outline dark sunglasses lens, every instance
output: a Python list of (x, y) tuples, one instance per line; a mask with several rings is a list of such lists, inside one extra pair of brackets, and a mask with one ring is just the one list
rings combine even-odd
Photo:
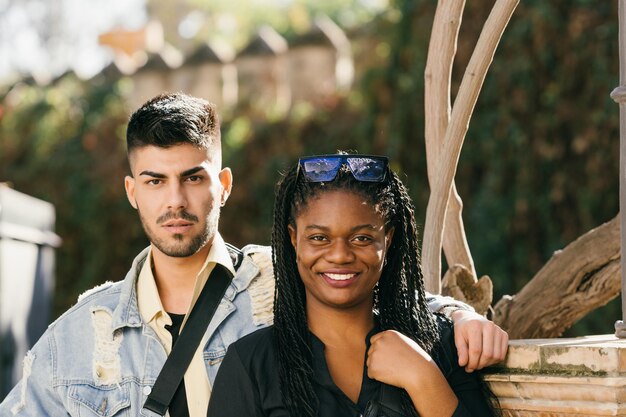
[(383, 159), (379, 159), (364, 157), (348, 157), (347, 161), (352, 172), (355, 178), (360, 181), (367, 181), (376, 182), (384, 180), (386, 163)]
[(316, 182), (328, 182), (333, 180), (337, 174), (342, 162), (340, 158), (314, 158), (301, 161), (302, 170), (305, 176), (309, 181)]

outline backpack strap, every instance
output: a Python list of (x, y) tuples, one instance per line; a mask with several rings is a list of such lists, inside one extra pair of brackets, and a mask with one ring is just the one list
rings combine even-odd
[(165, 415), (176, 391), (181, 382), (188, 367), (212, 318), (232, 279), (232, 274), (222, 265), (216, 264), (211, 273), (193, 308), (179, 337), (159, 374), (155, 383), (143, 407), (161, 416)]
[(233, 245), (226, 243), (227, 248), (233, 264), (235, 271), (237, 271), (241, 265), (243, 261), (244, 255), (242, 251)]

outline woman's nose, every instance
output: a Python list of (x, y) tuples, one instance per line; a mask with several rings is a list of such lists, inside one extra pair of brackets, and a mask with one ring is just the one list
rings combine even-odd
[(327, 255), (327, 260), (333, 263), (340, 264), (348, 263), (354, 261), (354, 253), (349, 243), (342, 239), (338, 239), (330, 246)]

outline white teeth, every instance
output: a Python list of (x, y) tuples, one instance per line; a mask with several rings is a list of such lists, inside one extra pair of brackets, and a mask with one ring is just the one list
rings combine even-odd
[(334, 280), (340, 281), (347, 280), (352, 278), (357, 274), (342, 274), (326, 273), (325, 275), (331, 279)]

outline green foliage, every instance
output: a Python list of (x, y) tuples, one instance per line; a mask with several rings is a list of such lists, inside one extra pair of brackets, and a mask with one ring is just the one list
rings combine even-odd
[[(528, 0), (520, 3), (500, 43), (470, 124), (456, 177), (456, 184), (464, 203), (464, 219), (470, 246), (479, 274), (491, 275), (495, 285), (495, 298), (518, 292), (553, 254), (582, 234), (617, 215), (618, 211), (619, 122), (618, 107), (609, 97), (610, 91), (618, 85), (617, 8), (611, 3)], [(338, 148), (389, 154), (397, 170), (402, 172), (416, 202), (418, 219), (424, 219), (428, 195), (423, 139), (423, 74), (435, 3), (398, 0), (370, 29), (368, 36), (389, 53), (388, 59), (368, 72), (360, 82), (358, 108), (350, 107), (350, 96), (330, 109), (321, 109), (308, 120), (288, 120), (253, 128), (239, 156), (233, 162), (241, 193), (233, 203), (239, 207), (254, 207), (253, 229), (247, 228), (241, 242), (253, 240), (267, 242), (270, 209), (264, 196), (269, 195), (276, 171), (295, 161), (298, 155), (331, 152)], [(457, 89), (492, 2), (467, 2), (453, 77), (453, 94)], [(567, 334), (613, 333), (613, 322), (621, 316), (618, 303), (613, 302), (600, 311), (591, 314)], [(238, 237), (240, 226), (228, 228), (229, 235)]]
[[(608, 95), (618, 83), (617, 8), (613, 2), (558, 0), (526, 0), (518, 6), (498, 48), (472, 118), (455, 180), (464, 204), (464, 217), (469, 243), (479, 274), (490, 274), (496, 286), (496, 299), (505, 294), (515, 294), (540, 268), (554, 252), (592, 228), (614, 217), (618, 211), (619, 118), (618, 107)], [(224, 161), (234, 170), (234, 191), (221, 217), (221, 232), (232, 244), (269, 243), (274, 184), (281, 173), (301, 155), (336, 152), (337, 148), (388, 154), (409, 187), (416, 204), (418, 220), (423, 223), (428, 195), (424, 149), (423, 74), (436, 1), (394, 0), (386, 11), (354, 34), (355, 52), (369, 68), (349, 95), (333, 97), (315, 108), (299, 104), (286, 117), (272, 121), (243, 107), (223, 123)], [(65, 240), (58, 252), (56, 314), (67, 308), (79, 292), (107, 279), (121, 280), (136, 252), (146, 243), (135, 212), (126, 203), (122, 182), (127, 171), (122, 136), (128, 111), (123, 104), (123, 81), (111, 86), (102, 80), (86, 83), (67, 78), (49, 88), (17, 86), (2, 100), (0, 122), (0, 180), (10, 181), (16, 189), (54, 203), (57, 209), (57, 231)], [(454, 95), (493, 1), (467, 2), (453, 76)], [(568, 334), (611, 333), (613, 322), (620, 316), (618, 303), (614, 302), (588, 317)], [(196, 4), (216, 13), (226, 10), (226, 2), (200, 2)], [(337, 17), (346, 2), (324, 2), (325, 11)], [(281, 33), (297, 32), (292, 21), (278, 25)], [(304, 7), (304, 1), (296, 1), (293, 7)]]
[(249, 39), (261, 25), (269, 25), (286, 37), (306, 32), (310, 29), (313, 19), (319, 14), (324, 14), (329, 16), (343, 27), (353, 27), (371, 20), (379, 10), (385, 6), (386, 0), (373, 1), (337, 0), (293, 0), (270, 2), (259, 0), (187, 0), (186, 4), (194, 10), (203, 12), (205, 17), (203, 28), (197, 36), (200, 40), (215, 39), (223, 41), (239, 49), (245, 46)]
[(55, 314), (59, 314), (75, 301), (79, 293), (105, 280), (118, 280), (123, 277), (135, 252), (146, 244), (134, 212), (125, 201), (123, 178), (127, 171), (124, 144), (119, 135), (119, 126), (125, 123), (126, 111), (117, 88), (100, 81), (87, 85), (67, 76), (52, 87), (43, 88), (17, 84), (2, 101), (3, 116), (0, 120), (0, 179), (7, 181), (17, 190), (53, 203), (56, 209), (56, 231), (63, 239), (62, 247), (57, 251)]

